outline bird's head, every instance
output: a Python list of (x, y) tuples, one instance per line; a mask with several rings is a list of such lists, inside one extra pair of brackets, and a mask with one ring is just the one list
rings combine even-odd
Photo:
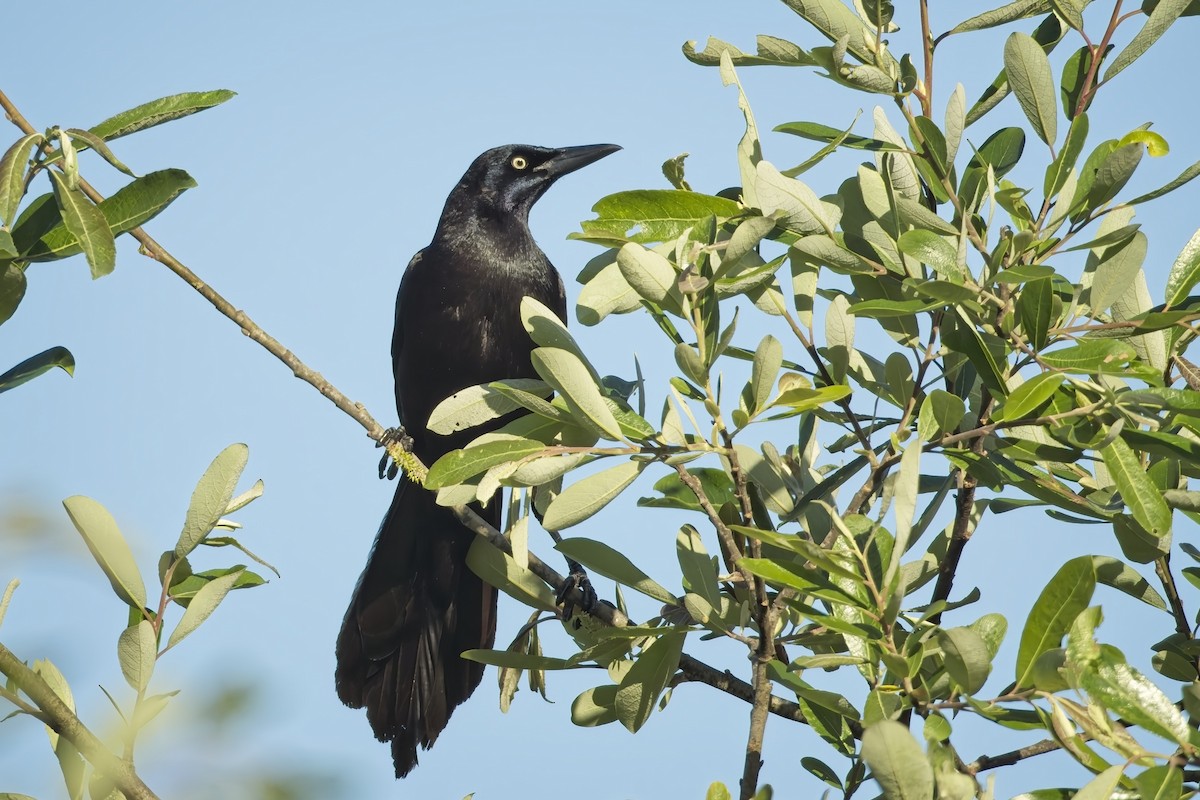
[(557, 148), (523, 145), (506, 145), (488, 150), (476, 158), (459, 183), (455, 193), (463, 192), (473, 196), (486, 208), (496, 214), (514, 215), (523, 220), (527, 218), (532, 206), (558, 178), (592, 163), (620, 149), (616, 144), (598, 144)]

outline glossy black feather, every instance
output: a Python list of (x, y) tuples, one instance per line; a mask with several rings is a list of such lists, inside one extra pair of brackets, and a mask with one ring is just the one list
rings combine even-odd
[[(534, 241), (528, 226), (529, 209), (558, 177), (619, 149), (611, 145), (556, 149), (513, 145), (490, 150), (478, 157), (450, 194), (432, 242), (409, 262), (398, 292), (392, 352), (398, 412), (418, 457), (427, 465), (506, 420), (445, 436), (426, 430), (430, 413), (444, 398), (468, 386), (509, 377), (536, 377), (530, 361), (531, 343), (519, 318), (521, 297), (533, 296), (566, 320), (565, 294), (560, 276)], [(456, 707), (469, 697), (482, 678), (483, 666), (460, 658), (462, 651), (494, 645), (496, 590), (476, 577), (465, 564), (473, 536), (448, 509), (437, 506), (433, 494), (402, 479), (380, 529), (349, 606), (337, 642), (336, 686), (340, 699), (351, 707), (364, 708), (377, 739), (390, 742), (397, 778), (417, 765), (417, 748), (433, 745)], [(496, 527), (500, 526), (499, 503), (477, 510)]]

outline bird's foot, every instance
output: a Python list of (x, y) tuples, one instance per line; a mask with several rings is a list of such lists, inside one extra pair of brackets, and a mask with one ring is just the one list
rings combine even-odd
[[(402, 426), (386, 429), (380, 440), (376, 444), (377, 448), (381, 447), (386, 448), (390, 445), (397, 444), (407, 452), (412, 452), (413, 441)], [(392, 459), (386, 451), (379, 463), (378, 471), (380, 479), (393, 480), (397, 475), (400, 468), (398, 463)]]
[[(569, 572), (556, 598), (557, 602), (562, 608), (563, 620), (569, 620), (574, 616), (576, 609), (585, 613), (589, 613), (596, 607), (598, 600), (597, 594), (584, 568), (577, 562), (568, 558)], [(577, 588), (581, 597), (577, 606), (574, 594)], [(580, 624), (576, 621), (576, 627)]]

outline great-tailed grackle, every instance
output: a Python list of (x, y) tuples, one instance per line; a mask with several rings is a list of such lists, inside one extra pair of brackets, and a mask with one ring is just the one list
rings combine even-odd
[[(565, 291), (560, 276), (533, 239), (527, 223), (531, 207), (557, 179), (621, 148), (607, 144), (561, 148), (509, 145), (480, 154), (449, 195), (431, 244), (412, 257), (398, 291), (392, 353), (397, 408), (414, 453), (427, 465), (508, 419), (442, 437), (427, 430), (428, 417), (439, 402), (465, 387), (511, 377), (537, 377), (530, 360), (531, 342), (520, 320), (519, 307), (523, 295), (535, 297), (566, 321)], [(483, 665), (461, 659), (463, 650), (492, 647), (495, 634), (496, 590), (469, 571), (465, 558), (475, 535), (461, 525), (450, 508), (437, 506), (433, 493), (401, 480), (345, 615), (337, 643), (336, 686), (340, 699), (350, 707), (364, 708), (377, 739), (390, 742), (397, 778), (406, 775), (417, 763), (417, 746), (431, 748), (456, 707), (469, 697), (482, 678)], [(496, 527), (500, 523), (500, 504), (495, 501), (478, 511)]]

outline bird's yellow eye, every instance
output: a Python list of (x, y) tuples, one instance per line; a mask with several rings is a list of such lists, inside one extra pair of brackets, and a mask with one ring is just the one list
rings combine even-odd
[(520, 170), (525, 169), (528, 165), (527, 159), (521, 156), (514, 156), (510, 162), (513, 168)]

